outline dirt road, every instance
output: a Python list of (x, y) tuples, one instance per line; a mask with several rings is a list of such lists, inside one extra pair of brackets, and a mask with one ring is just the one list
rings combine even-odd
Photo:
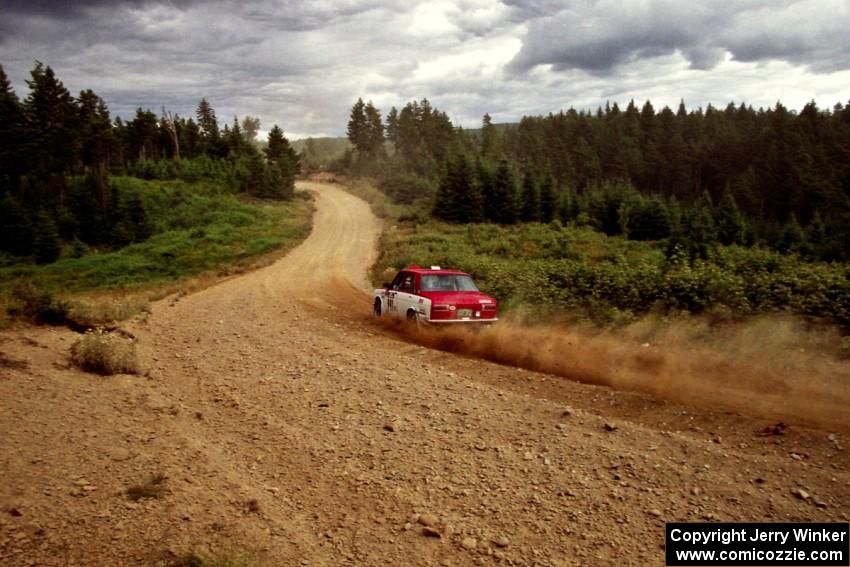
[[(710, 413), (654, 399), (431, 350), (407, 341), (369, 319), (369, 298), (361, 292), (379, 228), (367, 205), (332, 185), (307, 185), (318, 196), (314, 232), (301, 246), (276, 264), (191, 295), (158, 302), (147, 322), (132, 326), (147, 376), (96, 377), (68, 368), (67, 352), (76, 335), (67, 330), (43, 329), (5, 332), (0, 343), (0, 559), (2, 565), (173, 565), (175, 558), (189, 551), (216, 557), (245, 553), (258, 565), (661, 565), (664, 521), (850, 521), (850, 462), (847, 435), (790, 426), (778, 435), (760, 435), (769, 422), (733, 414)], [(132, 501), (124, 492), (157, 474), (166, 476), (159, 497)]]

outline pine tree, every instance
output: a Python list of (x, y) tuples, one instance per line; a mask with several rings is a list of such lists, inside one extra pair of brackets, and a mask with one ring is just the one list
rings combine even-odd
[(389, 141), (395, 144), (398, 142), (398, 133), (399, 123), (398, 125), (399, 117), (398, 110), (393, 106), (387, 116), (386, 121), (386, 136)]
[(231, 126), (227, 128), (223, 140), (228, 150), (228, 155), (236, 155), (243, 154), (249, 151), (256, 151), (246, 140), (238, 119), (235, 115)]
[(573, 152), (574, 156), (572, 163), (575, 169), (576, 183), (579, 188), (584, 188), (598, 184), (601, 177), (601, 168), (598, 155), (593, 147), (584, 136), (579, 136)]
[(527, 170), (523, 179), (521, 197), (520, 221), (525, 222), (536, 222), (540, 221), (541, 216), (540, 212), (541, 208), (541, 203), (540, 190), (536, 175), (533, 170)]
[(433, 217), (448, 222), (459, 222), (458, 215), (460, 205), (455, 184), (455, 179), (454, 164), (449, 160), (445, 165), (445, 171), (439, 182), (434, 202), (431, 213)]
[(149, 219), (147, 211), (139, 194), (132, 190), (121, 195), (113, 219), (114, 225), (110, 240), (112, 245), (125, 246), (131, 243), (141, 242), (151, 237), (154, 231), (153, 225)]
[(113, 140), (110, 149), (110, 162), (113, 172), (125, 174), (127, 170), (129, 155), (128, 157), (127, 141), (128, 137), (127, 128), (120, 116), (115, 118), (112, 127)]
[(711, 211), (711, 202), (706, 193), (701, 200), (694, 206), (686, 217), (683, 226), (685, 240), (684, 245), (691, 260), (708, 258), (710, 252), (717, 242), (717, 231)]
[(600, 188), (596, 187), (586, 192), (587, 199), (586, 204), (586, 209), (591, 225), (595, 228), (609, 235), (623, 234), (623, 229), (627, 226), (630, 214), (634, 207), (632, 202), (640, 196), (631, 186), (620, 183), (609, 183)]
[(222, 144), (221, 135), (215, 112), (209, 102), (203, 97), (196, 110), (197, 124), (199, 129), (200, 139), (199, 147), (200, 152), (215, 157), (225, 157), (227, 152), (226, 146)]
[(444, 164), (450, 149), (462, 148), (460, 137), (446, 114), (432, 107), (426, 98), (420, 102), (412, 101), (408, 103), (399, 111), (388, 118), (387, 134), (389, 139), (394, 142), (397, 156), (402, 160), (408, 170), (422, 177), (434, 179), (434, 172), (439, 171), (440, 164)]
[(629, 238), (636, 240), (660, 240), (670, 236), (672, 227), (669, 212), (664, 202), (659, 197), (652, 197), (644, 200), (640, 207), (631, 212), (628, 225), (629, 233)]
[(659, 173), (666, 170), (663, 157), (660, 150), (663, 144), (662, 133), (651, 102), (647, 100), (641, 110), (639, 121), (640, 129), (640, 141), (641, 157), (640, 166), (636, 176), (637, 185), (642, 191), (655, 193), (662, 190)]
[(281, 191), (281, 186), (271, 186), (267, 184), (266, 170), (274, 163), (265, 161), (259, 152), (252, 152), (243, 156), (240, 161), (243, 171), (242, 176), (239, 182), (238, 190), (253, 195), (264, 198), (276, 198), (277, 192)]
[(33, 173), (42, 180), (46, 194), (58, 202), (62, 201), (66, 187), (66, 175), (72, 172), (79, 146), (78, 113), (72, 96), (49, 66), (45, 67), (41, 62), (36, 62), (29, 81), (30, 92), (23, 105), (32, 155)]
[(127, 129), (130, 154), (139, 161), (145, 161), (151, 159), (158, 159), (160, 156), (159, 135), (159, 124), (157, 116), (149, 110), (144, 110), (139, 107), (133, 120), (127, 123)]
[(464, 223), (479, 222), (484, 218), (483, 203), (483, 197), (473, 168), (469, 160), (464, 154), (459, 153), (447, 159), (445, 173), (441, 179), (438, 188), (432, 213), (435, 217), (448, 222)]
[(33, 229), (27, 209), (14, 197), (10, 193), (0, 196), (0, 250), (16, 256), (26, 256), (32, 254), (34, 236)]
[[(268, 136), (268, 144), (265, 150), (266, 157), (269, 163), (277, 168), (282, 184), (278, 193), (280, 198), (290, 198), (294, 193), (295, 177), (299, 174), (301, 169), (299, 157), (289, 143), (282, 130), (278, 125), (274, 125)], [(265, 178), (265, 182), (269, 183), (273, 176)]]
[(46, 264), (54, 262), (59, 258), (61, 249), (58, 229), (55, 223), (51, 217), (46, 211), (42, 210), (37, 213), (35, 220), (33, 246), (33, 253), (38, 264)]
[(285, 176), (281, 168), (277, 163), (271, 163), (262, 169), (261, 188), (261, 195), (269, 198), (278, 199), (286, 199), (291, 198), (293, 190), (289, 184), (288, 176)]
[(108, 171), (111, 149), (114, 142), (111, 121), (105, 102), (91, 90), (82, 91), (78, 100), (81, 145), (80, 158), (88, 178), (93, 182), (98, 198), (98, 206), (102, 212), (109, 208)]
[[(100, 189), (96, 184), (95, 180), (89, 177), (73, 183), (68, 193), (65, 207), (76, 222), (69, 235), (90, 245), (96, 245), (106, 242), (111, 225), (108, 221), (112, 218), (115, 190), (107, 185), (105, 197), (99, 194)], [(101, 207), (102, 197), (111, 205), (108, 210)]]
[(481, 158), (480, 156), (476, 156), (474, 167), (476, 181), (482, 196), (482, 210), (484, 219), (489, 219), (493, 218), (494, 213), (491, 201), (493, 190), (493, 182), (494, 174)]
[(206, 99), (202, 98), (196, 110), (197, 123), (200, 129), (201, 135), (210, 140), (217, 140), (220, 135), (219, 127), (214, 109)]
[(26, 154), (23, 109), (1, 65), (0, 66), (0, 196), (7, 191), (11, 191), (17, 188), (19, 178), (26, 170)]
[(809, 224), (806, 230), (806, 237), (811, 249), (812, 255), (818, 258), (823, 258), (824, 246), (828, 240), (827, 228), (821, 216), (819, 211), (815, 211)]
[(555, 189), (555, 178), (551, 175), (545, 175), (540, 184), (540, 222), (549, 223), (555, 218), (557, 209), (557, 201)]
[(724, 245), (741, 244), (745, 243), (746, 227), (746, 222), (741, 214), (733, 195), (727, 186), (719, 205), (716, 210), (715, 221), (719, 241)]
[(491, 116), (486, 112), (482, 119), (481, 140), (481, 155), (486, 158), (492, 158), (497, 157), (498, 152), (497, 149), (499, 143), (498, 138), (498, 132), (492, 122)]
[(630, 226), (634, 216), (637, 211), (640, 210), (640, 206), (633, 199), (626, 199), (621, 201), (617, 209), (617, 220), (618, 232), (616, 233), (628, 238), (630, 237)]
[(201, 130), (197, 123), (191, 117), (182, 124), (179, 131), (180, 145), (183, 150), (184, 157), (191, 158), (198, 157), (202, 152), (202, 137)]
[(398, 115), (397, 125), (395, 135), (395, 144), (398, 152), (412, 170), (418, 173), (427, 173), (425, 149), (417, 118), (418, 110), (418, 103), (412, 102), (404, 106)]
[(286, 166), (285, 162), (292, 164), (295, 173), (299, 171), (298, 158), (297, 154), (290, 144), (283, 131), (276, 123), (268, 134), (268, 144), (264, 151), (268, 161), (276, 163), (282, 167)]
[(460, 216), (461, 222), (467, 223), (480, 222), (484, 220), (484, 201), (481, 187), (478, 183), (474, 168), (469, 159), (465, 154), (459, 154), (456, 158), (456, 164), (457, 186), (459, 190), (459, 202), (462, 212)]
[(578, 197), (571, 189), (567, 188), (566, 190), (562, 191), (558, 199), (557, 204), (556, 216), (562, 224), (566, 225), (572, 221), (576, 220), (581, 212), (581, 209)]
[(493, 179), (493, 184), (489, 199), (487, 199), (487, 219), (498, 224), (515, 224), (519, 218), (520, 206), (519, 198), (514, 177), (507, 160), (500, 160)]
[(792, 213), (789, 220), (783, 228), (779, 244), (779, 250), (783, 252), (801, 252), (808, 245), (806, 235), (798, 221), (795, 214)]
[(362, 98), (359, 98), (352, 107), (347, 127), (347, 136), (352, 145), (361, 153), (366, 153), (369, 146), (369, 125), (365, 110), (366, 106)]
[(366, 144), (365, 151), (369, 156), (374, 157), (383, 154), (384, 148), (384, 129), (382, 119), (380, 113), (374, 106), (370, 100), (365, 107), (366, 128), (365, 139)]

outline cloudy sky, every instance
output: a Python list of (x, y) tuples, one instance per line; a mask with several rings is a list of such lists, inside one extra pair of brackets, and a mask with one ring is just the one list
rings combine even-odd
[(486, 111), (498, 122), (516, 121), (524, 115), (554, 112), (571, 107), (594, 109), (605, 102), (652, 101), (657, 108), (684, 100), (689, 108), (743, 101), (754, 106), (773, 106), (777, 100), (796, 110), (812, 99), (825, 108), (850, 99), (850, 4), (847, 0), (623, 0), (313, 0), (0, 0), (0, 61), (22, 99), (34, 59), (50, 65), (73, 94), (89, 87), (106, 100), (113, 115), (130, 116), (139, 106), (159, 112), (163, 106), (184, 116), (192, 115), (201, 97), (208, 98), (222, 122), (247, 114), (261, 117), (264, 131), (277, 122), (290, 138), (344, 134), (349, 109), (359, 95), (386, 110), (426, 96), (457, 124), (475, 128)]

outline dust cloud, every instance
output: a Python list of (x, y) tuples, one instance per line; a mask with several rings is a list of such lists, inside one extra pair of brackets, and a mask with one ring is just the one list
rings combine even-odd
[(837, 348), (846, 340), (833, 331), (812, 331), (799, 322), (779, 317), (768, 317), (745, 323), (727, 323), (719, 326), (696, 318), (671, 323), (647, 319), (616, 331), (601, 332), (590, 328), (530, 324), (518, 318), (508, 319), (482, 329), (417, 327), (410, 325), (392, 325), (394, 329), (410, 340), (428, 347), (558, 376), (575, 381), (649, 393), (656, 397), (711, 409), (739, 411), (746, 414), (828, 428), (850, 429), (850, 365)]

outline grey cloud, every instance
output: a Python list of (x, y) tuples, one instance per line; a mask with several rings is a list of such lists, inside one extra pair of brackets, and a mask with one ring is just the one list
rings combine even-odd
[(159, 4), (181, 7), (204, 1), (202, 0), (76, 0), (72, 1), (62, 0), (4, 0), (4, 11), (15, 14), (24, 15), (34, 15), (58, 18), (71, 18), (84, 16), (88, 10), (100, 8), (142, 7), (146, 5)]
[(331, 0), (309, 1), (267, 0), (256, 2), (243, 2), (239, 0), (230, 0), (229, 10), (242, 18), (265, 24), (272, 24), (275, 28), (293, 31), (316, 30), (366, 13), (398, 9), (398, 3), (385, 0), (378, 0), (370, 2), (359, 0), (335, 1)]
[(14, 26), (0, 23), (0, 40), (25, 33), (28, 24), (37, 19), (48, 19), (65, 23), (76, 20), (87, 20), (90, 24), (116, 13), (125, 14), (129, 12), (143, 13), (155, 8), (169, 8), (184, 12), (196, 8), (205, 14), (217, 14), (225, 21), (237, 21), (267, 27), (271, 25), (277, 30), (294, 31), (318, 29), (363, 13), (396, 7), (397, 3), (386, 0), (371, 1), (361, 0), (255, 0), (251, 1), (233, 0), (76, 0), (72, 1), (36, 0), (4, 0), (4, 15), (16, 22)]
[(502, 0), (503, 4), (511, 8), (513, 12), (513, 19), (516, 21), (525, 21), (529, 19), (541, 17), (552, 16), (563, 10), (568, 8), (569, 3), (562, 0)]
[[(704, 1), (686, 4), (655, 0), (623, 4), (612, 0), (452, 0), (428, 4), (425, 13), (444, 9), (445, 20), (422, 21), (416, 4), (386, 0), (87, 0), (59, 3), (6, 0), (0, 30), (0, 60), (22, 98), (27, 92), (24, 82), (35, 58), (51, 65), (72, 93), (89, 87), (106, 100), (113, 115), (132, 116), (138, 106), (158, 112), (163, 105), (183, 116), (192, 116), (201, 97), (209, 99), (223, 123), (247, 114), (261, 117), (265, 130), (277, 123), (293, 136), (342, 134), (351, 105), (358, 96), (374, 99), (383, 111), (426, 96), (463, 126), (477, 126), (486, 111), (498, 121), (516, 121), (524, 114), (543, 114), (572, 106), (592, 109), (606, 101), (651, 100), (657, 109), (685, 98), (689, 107), (710, 101), (723, 105), (731, 97), (768, 105), (792, 92), (803, 101), (844, 88), (841, 74), (814, 76), (798, 66), (824, 71), (849, 68), (843, 61), (850, 49), (841, 31), (850, 27), (842, 1), (823, 9), (823, 0), (770, 2), (768, 12), (762, 0), (728, 0), (722, 6)], [(780, 57), (793, 63), (790, 71), (776, 66), (743, 65), (734, 77), (711, 69), (730, 54), (736, 61), (751, 62)], [(656, 57), (679, 52), (701, 73), (673, 74), (682, 69)], [(519, 49), (509, 70), (502, 65)], [(822, 16), (813, 17), (814, 6), (821, 7)]]
[[(71, 17), (57, 4), (17, 5), (0, 24), (8, 29), (5, 42), (0, 41), (0, 60), (22, 97), (26, 95), (24, 82), (36, 58), (51, 66), (73, 94), (89, 87), (106, 100), (113, 116), (131, 117), (138, 106), (158, 112), (163, 105), (183, 116), (191, 116), (200, 97), (209, 98), (221, 120), (229, 122), (234, 115), (260, 115), (268, 127), (275, 123), (300, 133), (335, 133), (344, 121), (352, 100), (370, 86), (359, 77), (366, 74), (371, 82), (386, 72), (385, 82), (409, 71), (416, 52), (402, 32), (389, 34), (386, 25), (400, 12), (396, 2), (267, 0), (242, 3), (236, 0), (208, 2), (120, 1), (91, 0), (81, 3), (86, 17)], [(387, 54), (380, 54), (376, 40), (379, 36)]]
[(4, 0), (3, 9), (3, 17), (0, 21), (0, 44), (9, 42), (18, 37), (27, 37), (32, 28), (52, 24), (71, 25), (80, 21), (91, 23), (116, 12), (123, 12), (128, 9), (142, 10), (154, 6), (164, 6), (182, 9), (204, 0), (87, 0), (65, 1), (39, 0)]
[(514, 72), (524, 72), (538, 65), (550, 65), (557, 69), (579, 69), (598, 74), (611, 74), (619, 64), (648, 57), (681, 53), (693, 68), (707, 70), (721, 62), (728, 51), (735, 59), (743, 61), (778, 59), (808, 65), (815, 69), (843, 69), (850, 60), (850, 9), (845, 2), (826, 0), (772, 2), (768, 6), (750, 1), (730, 1), (718, 7), (714, 2), (677, 3), (659, 0), (636, 4), (623, 4), (604, 0), (600, 2), (579, 1), (560, 4), (562, 9), (551, 15), (541, 14), (540, 5), (548, 2), (516, 3), (515, 8), (540, 15), (530, 20), (522, 49), (510, 66)]
[(722, 48), (705, 45), (694, 45), (683, 50), (683, 54), (690, 64), (691, 68), (702, 70), (709, 70), (713, 68), (723, 60), (725, 56), (726, 50)]
[(808, 66), (819, 73), (850, 68), (850, 5), (845, 1), (819, 0), (817, 1), (799, 2), (779, 7), (766, 7), (741, 13), (728, 28), (720, 32), (718, 41), (723, 43), (737, 60), (747, 62), (778, 59)]
[(571, 6), (554, 16), (544, 16), (530, 21), (523, 47), (511, 65), (514, 70), (527, 70), (539, 64), (549, 64), (558, 69), (582, 69), (596, 73), (605, 73), (622, 63), (636, 59), (672, 53), (677, 49), (699, 46), (699, 19), (704, 14), (689, 4), (685, 9), (674, 3), (657, 2), (635, 6), (607, 2), (595, 3), (576, 2)]

